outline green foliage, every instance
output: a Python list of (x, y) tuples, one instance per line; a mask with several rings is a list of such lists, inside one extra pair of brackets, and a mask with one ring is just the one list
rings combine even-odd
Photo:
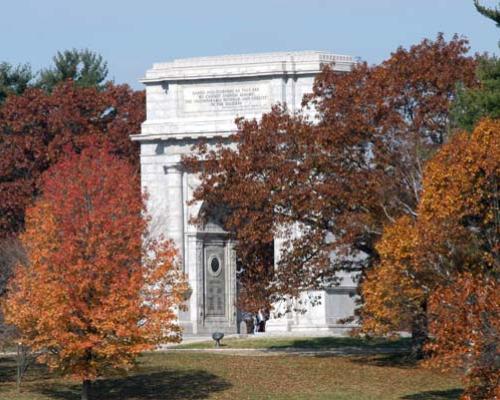
[(54, 67), (42, 70), (37, 85), (47, 91), (51, 92), (56, 85), (61, 82), (70, 79), (74, 81), (78, 86), (87, 87), (96, 87), (101, 88), (108, 74), (107, 62), (104, 61), (102, 56), (87, 49), (83, 50), (72, 49), (59, 52), (53, 57)]
[(474, 0), (474, 4), (478, 12), (485, 16), (485, 17), (489, 18), (497, 23), (497, 27), (498, 25), (500, 28), (500, 1), (498, 6), (494, 9), (488, 8), (480, 4), (479, 0)]
[[(495, 119), (500, 117), (500, 59), (494, 56), (482, 55), (478, 60), (478, 65), (476, 71), (476, 77), (479, 83), (478, 87), (472, 88), (459, 87), (457, 91), (457, 95), (451, 110), (451, 116), (452, 126), (471, 131), (481, 118), (488, 117)], [(479, 0), (474, 0), (474, 4), (478, 12), (490, 19), (496, 22), (498, 27), (500, 27), (500, 4), (494, 9), (485, 7), (480, 4)]]
[[(102, 56), (87, 49), (82, 50), (72, 49), (57, 53), (53, 58), (54, 66), (51, 68), (43, 69), (37, 73), (33, 73), (30, 64), (21, 64), (14, 66), (6, 62), (0, 62), (0, 106), (9, 95), (20, 95), (29, 87), (37, 86), (50, 93), (58, 83), (71, 79), (79, 86), (84, 87), (96, 87), (101, 90), (108, 74), (107, 63), (104, 61)], [(38, 79), (34, 81), (35, 75), (38, 75)]]
[(478, 79), (480, 84), (475, 88), (460, 88), (457, 93), (457, 97), (452, 108), (452, 119), (455, 126), (470, 131), (482, 117), (500, 118), (500, 58), (484, 56), (480, 58), (476, 73)]
[(33, 74), (30, 65), (28, 64), (13, 66), (5, 61), (0, 64), (0, 104), (3, 103), (7, 96), (13, 94), (22, 94), (33, 78)]

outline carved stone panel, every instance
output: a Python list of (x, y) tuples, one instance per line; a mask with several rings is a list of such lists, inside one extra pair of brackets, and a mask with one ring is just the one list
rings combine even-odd
[(255, 111), (264, 112), (269, 110), (271, 105), (271, 87), (269, 82), (261, 83), (258, 81), (251, 83), (230, 83), (232, 82), (200, 85), (187, 84), (179, 87), (179, 115), (189, 115), (193, 114), (198, 116), (203, 115), (212, 116), (214, 113), (219, 114), (236, 114), (240, 112), (246, 112)]
[(204, 253), (205, 299), (205, 317), (208, 318), (212, 317), (221, 318), (226, 317), (226, 266), (224, 254), (224, 246), (216, 244), (209, 244), (205, 246)]

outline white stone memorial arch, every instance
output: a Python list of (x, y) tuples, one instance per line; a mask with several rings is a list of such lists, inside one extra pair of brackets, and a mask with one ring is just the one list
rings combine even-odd
[[(146, 118), (140, 134), (131, 137), (141, 145), (141, 184), (149, 192), (148, 209), (152, 216), (152, 232), (173, 239), (179, 250), (192, 293), (187, 301), (187, 311), (179, 313), (179, 322), (183, 326), (185, 334), (204, 335), (220, 330), (227, 333), (235, 333), (240, 329), (236, 305), (236, 263), (233, 245), (219, 224), (210, 223), (201, 228), (190, 222), (192, 217), (198, 215), (201, 205), (189, 203), (198, 182), (197, 177), (182, 170), (181, 156), (190, 153), (193, 145), (202, 137), (212, 146), (227, 139), (236, 130), (235, 117), (258, 118), (276, 103), (285, 103), (292, 112), (298, 109), (305, 94), (311, 91), (315, 76), (326, 63), (339, 71), (348, 71), (355, 61), (350, 57), (321, 52), (308, 51), (195, 58), (155, 64), (141, 81), (146, 85)], [(346, 275), (340, 287), (314, 293), (323, 300), (304, 314), (288, 314), (283, 318), (270, 320), (269, 330), (281, 331), (328, 330), (346, 329), (337, 321), (352, 314), (354, 306), (353, 297), (355, 283)]]

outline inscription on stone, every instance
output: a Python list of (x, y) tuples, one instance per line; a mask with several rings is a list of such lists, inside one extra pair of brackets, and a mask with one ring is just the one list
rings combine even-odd
[(225, 306), (225, 296), (223, 287), (224, 283), (223, 281), (210, 279), (208, 283), (207, 298), (207, 307), (206, 316), (225, 316), (224, 304)]
[[(205, 256), (206, 270), (205, 276), (206, 282), (206, 317), (225, 317), (225, 279), (223, 259), (223, 254), (222, 256), (223, 248), (221, 247), (207, 247)], [(213, 269), (216, 263), (217, 268)], [(218, 261), (215, 263), (214, 260)]]
[(229, 86), (211, 85), (201, 86), (197, 85), (193, 86), (189, 85), (182, 88), (182, 111), (186, 113), (234, 112), (243, 111), (265, 111), (269, 108), (270, 102), (270, 88), (269, 84), (240, 84)]

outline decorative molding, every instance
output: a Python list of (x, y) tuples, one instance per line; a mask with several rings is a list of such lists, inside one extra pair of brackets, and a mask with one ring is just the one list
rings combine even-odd
[(305, 75), (318, 73), (324, 65), (332, 65), (334, 69), (341, 71), (348, 71), (356, 61), (352, 56), (335, 54), (327, 52), (315, 51), (301, 51), (297, 52), (284, 52), (232, 55), (176, 59), (172, 61), (153, 64), (152, 69), (148, 70), (145, 77), (140, 81), (146, 84), (167, 81), (184, 81), (205, 79), (238, 78), (280, 75)]
[(235, 130), (220, 130), (216, 131), (196, 132), (177, 133), (165, 134), (166, 133), (154, 134), (142, 134), (130, 135), (131, 140), (139, 142), (154, 141), (164, 141), (168, 140), (181, 141), (187, 139), (194, 140), (202, 138), (207, 139), (216, 139), (214, 138), (226, 139), (230, 137), (236, 133)]

